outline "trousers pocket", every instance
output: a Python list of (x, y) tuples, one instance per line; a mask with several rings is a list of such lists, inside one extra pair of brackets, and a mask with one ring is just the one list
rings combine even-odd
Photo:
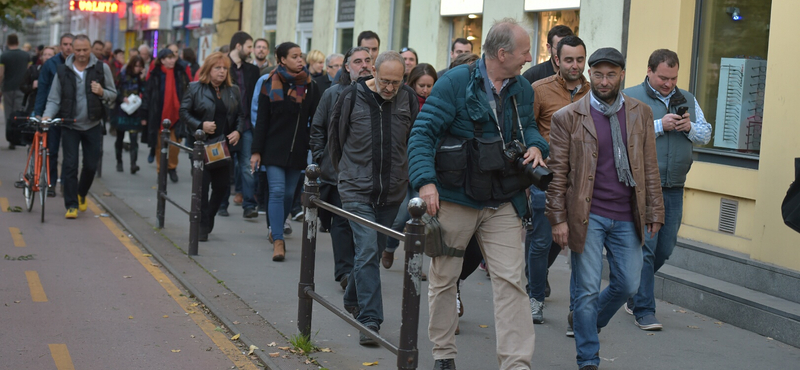
[(465, 174), (467, 166), (467, 147), (466, 140), (449, 135), (444, 137), (436, 151), (435, 158), (435, 165), (437, 180), (442, 187), (449, 188), (463, 188), (465, 180)]
[(468, 163), (466, 172), (465, 191), (469, 197), (477, 201), (486, 201), (492, 199), (492, 184), (493, 172), (487, 171), (482, 171), (479, 164), (480, 160), (480, 152), (477, 141), (473, 140), (468, 143)]

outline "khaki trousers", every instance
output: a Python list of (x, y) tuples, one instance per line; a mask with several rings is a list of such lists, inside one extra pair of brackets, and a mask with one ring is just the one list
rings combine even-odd
[[(438, 216), (445, 244), (456, 249), (464, 250), (474, 233), (477, 239), (490, 273), (493, 291), (498, 363), (501, 370), (530, 369), (535, 337), (528, 298), (522, 279), (525, 260), (521, 234), (523, 225), (511, 203), (502, 204), (498, 209), (486, 208), (479, 210), (442, 200)], [(455, 332), (458, 320), (456, 309), (456, 283), (461, 272), (463, 259), (458, 257), (441, 256), (432, 258), (429, 271), (429, 304), (430, 318), (428, 330), (433, 346), (433, 359), (447, 359), (456, 357)]]
[[(168, 145), (168, 170), (176, 169), (178, 165), (178, 161), (180, 153), (180, 149), (173, 145)], [(160, 157), (162, 142), (161, 135), (159, 132), (156, 150), (156, 170), (160, 169)], [(170, 131), (170, 141), (178, 142), (174, 131)]]

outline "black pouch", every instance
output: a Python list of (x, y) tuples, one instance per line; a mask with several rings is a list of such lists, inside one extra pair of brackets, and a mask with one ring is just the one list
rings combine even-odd
[(445, 244), (440, 224), (437, 216), (431, 216), (426, 213), (421, 217), (425, 225), (425, 247), (424, 252), (427, 256), (431, 257), (446, 256), (463, 257), (465, 250), (460, 250), (449, 247)]
[(502, 137), (498, 136), (499, 137), (488, 138), (476, 137), (475, 139), (478, 158), (478, 166), (481, 171), (486, 172), (504, 170), (506, 162), (503, 153), (503, 142)]
[(440, 185), (445, 188), (462, 188), (464, 185), (468, 159), (467, 152), (467, 140), (448, 135), (441, 140), (435, 155), (435, 166), (437, 179)]
[(468, 161), (466, 173), (465, 190), (467, 196), (477, 201), (486, 201), (492, 199), (492, 180), (495, 171), (482, 171), (480, 168), (480, 152), (479, 145), (477, 140), (471, 140), (467, 142)]

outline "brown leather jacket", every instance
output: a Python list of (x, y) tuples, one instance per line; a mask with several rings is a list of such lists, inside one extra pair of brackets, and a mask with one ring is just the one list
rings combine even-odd
[(549, 142), (549, 139), (552, 115), (560, 109), (571, 103), (579, 100), (590, 91), (590, 85), (587, 79), (581, 74), (581, 86), (579, 91), (573, 96), (571, 91), (566, 87), (566, 82), (560, 74), (557, 74), (537, 81), (532, 84), (534, 92), (534, 101), (533, 105), (534, 117), (541, 135)]
[[(595, 126), (590, 113), (591, 96), (587, 95), (580, 100), (565, 107), (553, 115), (550, 139), (551, 148), (548, 166), (555, 173), (547, 191), (546, 214), (553, 226), (566, 221), (569, 228), (569, 248), (576, 253), (582, 253), (586, 238), (597, 163), (597, 143)], [(629, 165), (636, 183), (635, 196), (631, 203), (634, 220), (642, 246), (644, 242), (645, 225), (651, 223), (664, 223), (664, 209), (656, 151), (653, 117), (650, 107), (640, 101), (625, 95), (625, 103)]]

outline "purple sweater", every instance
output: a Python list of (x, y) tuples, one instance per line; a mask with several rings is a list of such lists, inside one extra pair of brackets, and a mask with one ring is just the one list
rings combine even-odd
[[(590, 212), (594, 214), (615, 220), (633, 222), (633, 217), (631, 203), (633, 189), (620, 182), (618, 178), (614, 161), (613, 146), (609, 119), (592, 107), (591, 114), (596, 128), (598, 153), (593, 196)], [(625, 148), (627, 148), (627, 136), (625, 110), (624, 106), (617, 114)]]

